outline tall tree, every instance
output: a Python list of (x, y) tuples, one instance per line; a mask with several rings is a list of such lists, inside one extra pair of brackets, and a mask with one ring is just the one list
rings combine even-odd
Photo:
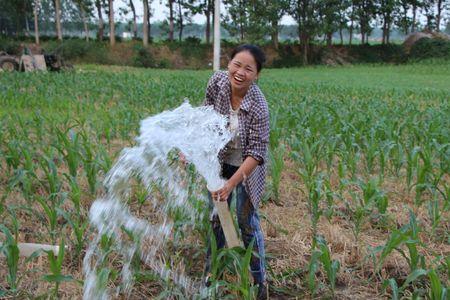
[[(3, 26), (6, 32), (13, 31), (17, 38), (20, 34), (28, 35), (29, 29), (28, 18), (33, 11), (32, 3), (28, 0), (7, 0), (5, 1), (0, 1), (0, 30)], [(2, 27), (2, 22), (4, 24)]]
[(318, 25), (321, 27), (320, 30), (324, 35), (326, 39), (326, 43), (329, 48), (332, 44), (332, 37), (334, 32), (337, 32), (340, 25), (340, 20), (341, 16), (340, 16), (339, 12), (341, 8), (341, 0), (323, 0), (318, 2), (318, 10), (319, 18), (322, 23)]
[(192, 15), (192, 11), (190, 8), (190, 4), (185, 0), (176, 0), (177, 8), (175, 13), (175, 17), (178, 30), (178, 35), (179, 41), (182, 41), (183, 33), (184, 29), (186, 25), (191, 23), (192, 21), (191, 17)]
[(249, 27), (249, 8), (248, 1), (242, 0), (224, 0), (223, 4), (224, 3), (227, 13), (225, 17), (223, 25), (226, 30), (233, 36), (237, 36), (240, 42), (244, 41), (246, 33)]
[(86, 41), (90, 40), (89, 39), (89, 30), (88, 23), (91, 13), (92, 7), (92, 3), (88, 0), (74, 0), (74, 2), (77, 6), (79, 8), (81, 20), (82, 20), (84, 31)]
[(169, 9), (169, 32), (168, 37), (169, 41), (173, 41), (174, 39), (174, 4), (175, 0), (168, 0), (167, 2), (167, 6)]
[(343, 35), (343, 30), (347, 28), (348, 26), (349, 17), (348, 15), (349, 9), (351, 5), (351, 0), (342, 0), (338, 5), (337, 13), (337, 17), (338, 21), (337, 21), (340, 40), (340, 44), (342, 45), (344, 44)]
[(415, 32), (416, 30), (416, 24), (417, 26), (416, 19), (418, 7), (419, 8), (423, 6), (423, 1), (421, 0), (411, 0), (412, 10), (412, 25), (411, 32)]
[(129, 3), (133, 17), (132, 23), (133, 25), (132, 30), (133, 34), (133, 38), (136, 39), (137, 39), (138, 32), (137, 23), (137, 19), (136, 10), (134, 5), (133, 0), (129, 0)]
[(353, 37), (354, 24), (356, 20), (356, 9), (357, 11), (356, 5), (356, 1), (358, 0), (351, 0), (350, 11), (349, 16), (350, 20), (349, 33), (349, 45), (352, 45)]
[(422, 7), (424, 14), (426, 18), (426, 23), (425, 28), (430, 31), (432, 31), (436, 29), (436, 17), (434, 13), (434, 9), (435, 9), (434, 5), (435, 0), (424, 0), (422, 3)]
[(380, 16), (382, 20), (382, 44), (389, 44), (390, 40), (390, 32), (394, 17), (394, 13), (397, 8), (397, 5), (396, 0), (380, 0), (378, 3), (377, 11)]
[(205, 0), (204, 3), (205, 3), (204, 8), (203, 10), (206, 18), (205, 35), (206, 43), (209, 44), (210, 44), (211, 34), (211, 23), (214, 10), (214, 0)]
[(314, 38), (318, 31), (317, 0), (292, 0), (291, 5), (290, 14), (296, 21), (298, 25), (298, 31), (301, 49), (302, 49), (302, 56), (303, 64), (308, 64), (309, 44)]
[(254, 0), (247, 3), (248, 7), (247, 11), (249, 20), (248, 21), (246, 30), (247, 38), (250, 41), (254, 43), (259, 43), (264, 41), (268, 35), (272, 36), (272, 20), (275, 24), (274, 23), (276, 34), (278, 36), (278, 22), (279, 20), (276, 15), (271, 15), (276, 13), (276, 3), (272, 3), (273, 7), (271, 7), (270, 1), (260, 0)]
[(151, 8), (152, 0), (147, 0), (148, 2), (147, 17), (148, 31), (148, 35), (150, 41), (151, 38), (151, 24), (150, 20), (152, 15), (151, 10)]
[(149, 24), (150, 24), (149, 19), (150, 17), (149, 0), (143, 0), (143, 44), (144, 46), (148, 46), (149, 40), (150, 31)]
[(436, 0), (436, 29), (439, 33), (440, 31), (440, 27), (442, 16), (443, 11), (449, 6), (449, 2), (445, 0)]
[(54, 0), (55, 16), (56, 29), (57, 37), (59, 41), (62, 41), (62, 36), (61, 17), (61, 4), (60, 0)]
[(269, 36), (274, 47), (278, 47), (279, 22), (284, 15), (290, 11), (289, 1), (287, 0), (272, 1), (268, 0), (254, 0), (250, 1), (242, 0), (225, 0), (224, 3), (227, 13), (224, 19), (224, 27), (232, 36), (237, 37), (241, 42), (245, 40), (258, 43), (263, 41)]
[(110, 38), (110, 45), (113, 46), (114, 46), (116, 42), (115, 35), (115, 29), (114, 10), (114, 5), (113, 1), (115, 0), (109, 0), (109, 24), (110, 34), (109, 32)]
[(184, 26), (184, 14), (183, 9), (184, 1), (182, 0), (177, 0), (177, 6), (176, 21), (179, 31), (179, 40), (181, 43), (182, 39), (183, 32)]
[(271, 37), (271, 41), (274, 48), (278, 48), (279, 42), (279, 31), (280, 21), (283, 16), (289, 11), (289, 0), (282, 0), (276, 1), (266, 0), (262, 2), (262, 14), (267, 21), (269, 32)]
[(376, 8), (374, 0), (355, 0), (356, 6), (356, 14), (359, 22), (361, 38), (361, 43), (368, 43), (368, 39), (370, 34), (373, 29), (370, 24), (374, 17), (376, 13)]
[(409, 29), (412, 24), (412, 20), (409, 12), (412, 4), (410, 0), (397, 0), (397, 6), (395, 12), (395, 17), (394, 21), (396, 26), (401, 30), (403, 34), (407, 35), (409, 33)]
[(95, 4), (97, 11), (98, 18), (98, 22), (97, 39), (101, 41), (104, 37), (104, 24), (102, 12), (102, 7), (103, 9), (104, 4), (102, 0), (95, 0)]
[(191, 15), (199, 14), (203, 14), (204, 15), (206, 19), (205, 26), (205, 39), (207, 44), (210, 44), (211, 40), (211, 30), (212, 18), (214, 11), (214, 0), (187, 0), (185, 3), (186, 8), (190, 10), (191, 11)]
[(269, 32), (270, 35), (271, 26), (268, 15), (268, 9), (265, 5), (267, 1), (261, 0), (255, 0), (251, 1), (241, 0), (225, 0), (224, 3), (227, 10), (224, 21), (224, 28), (233, 36), (237, 36), (241, 42), (245, 40), (256, 42), (262, 41)]

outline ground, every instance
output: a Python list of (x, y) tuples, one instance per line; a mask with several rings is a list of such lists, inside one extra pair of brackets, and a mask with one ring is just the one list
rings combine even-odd
[[(448, 285), (449, 245), (449, 216), (448, 127), (450, 69), (447, 62), (396, 66), (361, 65), (335, 68), (317, 67), (298, 69), (263, 70), (258, 83), (268, 99), (271, 115), (271, 154), (281, 151), (280, 144), (285, 146), (281, 161), (271, 160), (266, 197), (259, 209), (265, 236), (271, 299), (381, 299), (390, 297), (393, 288), (383, 289), (383, 281), (393, 278), (400, 289), (413, 270), (436, 271), (443, 286)], [(210, 71), (192, 71), (150, 70), (116, 67), (77, 66), (76, 72), (56, 74), (6, 74), (0, 78), (0, 84), (7, 88), (0, 90), (0, 138), (4, 141), (0, 147), (0, 186), (2, 223), (14, 234), (17, 227), (16, 241), (58, 244), (63, 238), (68, 246), (60, 273), (74, 278), (59, 285), (57, 299), (82, 298), (82, 258), (91, 234), (86, 230), (82, 243), (77, 244), (73, 227), (57, 210), (54, 215), (37, 200), (45, 198), (50, 207), (66, 212), (75, 220), (86, 222), (87, 212), (93, 200), (104, 193), (101, 182), (123, 147), (133, 145), (140, 119), (179, 105), (185, 96), (195, 104), (201, 103)], [(0, 290), (18, 298), (48, 298), (56, 292), (54, 281), (42, 277), (52, 272), (45, 254), (28, 262), (21, 258), (18, 262), (18, 283), (7, 275), (16, 274), (13, 263), (0, 257)], [(314, 236), (324, 238), (332, 259), (339, 262), (334, 291), (325, 264), (317, 262), (317, 272), (311, 272), (312, 259), (319, 246), (312, 247)], [(139, 279), (130, 295), (117, 297), (131, 299), (154, 298), (168, 286), (153, 275), (146, 274)], [(204, 256), (204, 246), (199, 236), (193, 235), (190, 244), (179, 250), (186, 254), (190, 274), (200, 277)], [(419, 276), (400, 290), (408, 298), (415, 292), (425, 296), (430, 292), (428, 275)], [(129, 202), (136, 216), (151, 219), (151, 207), (138, 203), (137, 196)], [(407, 237), (395, 247), (406, 253), (385, 247), (403, 228)], [(273, 179), (277, 176), (274, 166), (281, 165), (279, 197), (275, 197)], [(77, 185), (70, 184), (70, 162), (75, 162)], [(411, 249), (417, 249), (418, 265), (411, 267)], [(81, 208), (78, 215), (75, 204), (78, 185)], [(387, 212), (381, 213), (383, 196), (388, 198)], [(58, 201), (52, 203), (52, 191), (56, 191)], [(111, 266), (120, 265), (120, 260), (113, 259)], [(17, 283), (17, 292), (11, 291), (13, 282)], [(314, 286), (307, 284), (312, 275)], [(312, 166), (312, 174), (307, 174), (308, 166)], [(370, 182), (374, 183), (373, 191), (368, 187)], [(240, 298), (235, 290), (230, 295)], [(73, 133), (79, 134), (75, 144)], [(4, 228), (0, 238), (5, 241)], [(74, 251), (80, 245), (81, 252)]]

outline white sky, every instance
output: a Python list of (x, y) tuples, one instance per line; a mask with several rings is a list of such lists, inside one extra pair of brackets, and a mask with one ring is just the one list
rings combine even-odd
[[(156, 21), (161, 21), (167, 18), (168, 13), (168, 9), (165, 5), (166, 1), (164, 0), (162, 4), (160, 0), (153, 0), (151, 4), (152, 14), (151, 21), (152, 23)], [(135, 5), (137, 16), (138, 14), (138, 22), (142, 22), (143, 10), (143, 5), (141, 0), (133, 0), (133, 4)], [(117, 15), (120, 7), (129, 9), (129, 5), (128, 7), (129, 0), (120, 0), (114, 2), (116, 15)], [(206, 22), (205, 16), (197, 14), (193, 18), (194, 23), (202, 24)], [(282, 20), (281, 19), (281, 24), (288, 25), (295, 24), (295, 21), (289, 16), (284, 16)], [(131, 16), (131, 12), (127, 15), (126, 19), (130, 19), (132, 15)], [(225, 10), (225, 9), (222, 4), (221, 9), (222, 14)]]

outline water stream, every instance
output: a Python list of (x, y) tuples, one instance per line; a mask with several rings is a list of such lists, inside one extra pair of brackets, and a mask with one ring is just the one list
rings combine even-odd
[[(91, 225), (95, 230), (95, 235), (87, 250), (83, 263), (83, 270), (85, 278), (83, 299), (108, 299), (121, 293), (126, 295), (131, 292), (134, 277), (132, 265), (132, 258), (139, 254), (141, 262), (162, 278), (170, 280), (182, 288), (186, 296), (194, 295), (200, 289), (198, 281), (186, 275), (183, 264), (169, 265), (166, 260), (167, 243), (172, 237), (174, 224), (168, 215), (174, 208), (182, 210), (184, 217), (189, 219), (191, 225), (199, 220), (199, 212), (188, 199), (189, 193), (185, 173), (181, 171), (179, 163), (174, 163), (170, 153), (181, 151), (189, 162), (194, 164), (196, 172), (204, 179), (211, 190), (219, 189), (223, 184), (223, 180), (219, 175), (220, 167), (217, 156), (220, 151), (232, 137), (226, 128), (227, 122), (226, 118), (217, 113), (210, 107), (192, 107), (187, 101), (177, 108), (145, 119), (141, 122), (140, 134), (136, 139), (136, 146), (123, 149), (119, 158), (105, 178), (106, 195), (93, 203), (89, 214)], [(132, 183), (137, 180), (144, 186), (148, 193), (146, 201), (150, 201), (158, 217), (153, 220), (140, 219), (132, 214), (126, 203), (130, 200)], [(120, 272), (120, 282), (113, 290), (106, 288), (106, 283), (110, 269), (104, 268), (105, 258), (110, 253), (109, 249), (121, 257)], [(194, 191), (196, 199), (207, 202), (203, 187)], [(109, 239), (113, 240), (112, 246), (107, 247)], [(156, 186), (158, 196), (154, 195)]]

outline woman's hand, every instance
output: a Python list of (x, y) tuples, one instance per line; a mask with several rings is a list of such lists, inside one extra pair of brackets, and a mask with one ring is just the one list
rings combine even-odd
[(220, 190), (213, 192), (211, 192), (213, 199), (213, 200), (220, 201), (227, 201), (228, 198), (232, 191), (233, 191), (234, 187), (230, 182), (229, 179), (225, 184)]
[(186, 158), (184, 154), (180, 151), (178, 152), (179, 160), (185, 167), (188, 163), (189, 163)]

